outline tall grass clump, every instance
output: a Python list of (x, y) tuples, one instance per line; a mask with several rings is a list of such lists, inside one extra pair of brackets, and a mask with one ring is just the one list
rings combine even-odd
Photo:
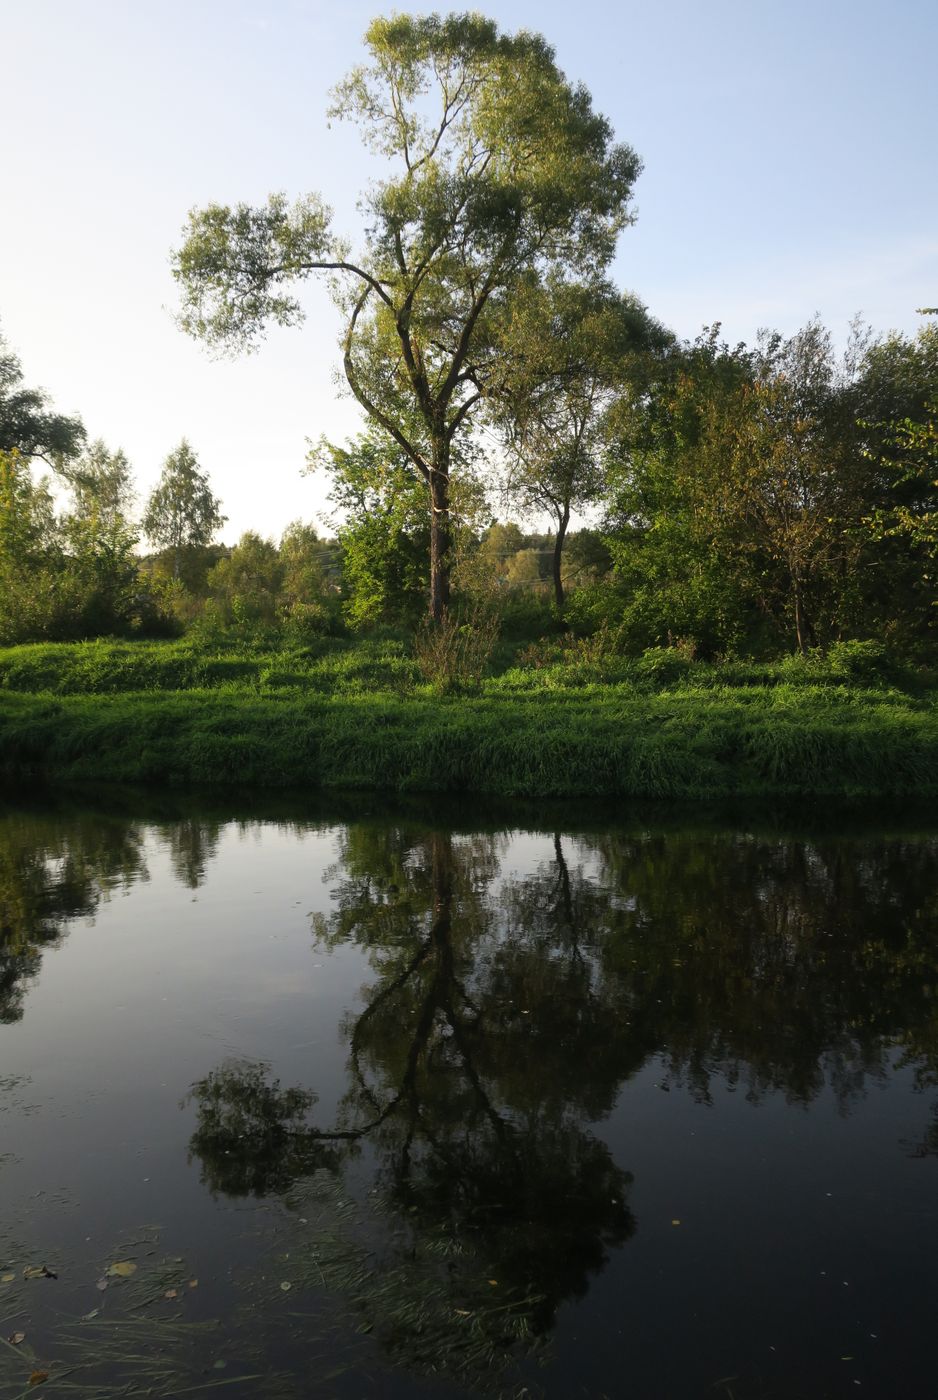
[(500, 633), (500, 617), (494, 610), (478, 603), (463, 613), (446, 611), (439, 623), (426, 619), (414, 638), (414, 655), (421, 678), (440, 694), (464, 693), (478, 690), (487, 671)]

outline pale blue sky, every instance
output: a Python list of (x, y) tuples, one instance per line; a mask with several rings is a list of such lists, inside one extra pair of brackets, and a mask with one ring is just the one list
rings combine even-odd
[[(335, 5), (316, 0), (0, 0), (0, 58), (4, 77), (0, 241), (0, 324), (32, 382), (48, 387), (60, 409), (80, 411), (90, 432), (129, 452), (142, 492), (150, 488), (168, 451), (186, 434), (226, 503), (229, 540), (248, 527), (275, 534), (292, 517), (314, 518), (324, 505), (321, 485), (300, 476), (307, 437), (342, 437), (356, 427), (358, 412), (335, 388), (337, 322), (324, 293), (312, 290), (306, 327), (273, 335), (258, 355), (233, 364), (212, 362), (171, 324), (174, 291), (167, 259), (188, 207), (211, 200), (262, 200), (270, 190), (320, 191), (336, 210), (336, 227), (355, 230), (355, 195), (372, 169), (351, 128), (326, 126), (327, 89), (361, 56), (360, 35), (381, 6), (376, 0)], [(683, 336), (720, 319), (729, 339), (750, 338), (761, 324), (791, 331), (817, 311), (841, 338), (851, 315), (860, 311), (879, 329), (915, 329), (917, 306), (938, 304), (938, 2), (934, 0), (696, 0), (662, 0), (653, 4), (513, 0), (477, 6), (507, 29), (532, 28), (548, 37), (567, 76), (584, 82), (619, 136), (638, 149), (645, 167), (636, 191), (638, 223), (622, 235), (615, 276)], [(442, 6), (397, 4), (421, 12)]]

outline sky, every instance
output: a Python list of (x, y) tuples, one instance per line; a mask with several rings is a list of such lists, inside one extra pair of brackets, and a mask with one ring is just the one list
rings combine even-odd
[[(326, 121), (329, 88), (364, 55), (360, 39), (370, 19), (393, 8), (425, 13), (441, 5), (319, 0), (0, 0), (4, 114), (0, 140), (0, 330), (22, 360), (27, 384), (47, 388), (59, 410), (80, 413), (90, 434), (128, 452), (142, 499), (153, 488), (165, 456), (186, 436), (224, 503), (229, 543), (249, 528), (276, 537), (290, 519), (328, 522), (327, 483), (302, 474), (309, 439), (343, 441), (360, 427), (360, 414), (338, 380), (338, 318), (322, 288), (309, 287), (303, 327), (272, 332), (257, 354), (234, 361), (213, 360), (173, 324), (176, 295), (169, 262), (188, 209), (209, 202), (262, 202), (270, 191), (320, 192), (335, 211), (335, 228), (356, 234), (356, 194), (376, 172), (353, 127)], [(842, 341), (851, 317), (860, 312), (876, 330), (915, 331), (917, 306), (938, 304), (938, 89), (932, 66), (938, 47), (938, 4), (931, 0), (605, 0), (509, 0), (475, 5), (505, 28), (543, 32), (567, 76), (590, 89), (595, 106), (644, 160), (635, 198), (637, 222), (622, 234), (613, 276), (682, 337), (718, 320), (728, 340), (751, 339), (763, 325), (791, 333), (816, 313)]]

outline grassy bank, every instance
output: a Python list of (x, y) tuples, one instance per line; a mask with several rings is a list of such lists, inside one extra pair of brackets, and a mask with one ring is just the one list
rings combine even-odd
[(332, 646), (318, 654), (218, 649), (211, 653), (174, 643), (18, 647), (0, 653), (0, 763), (7, 777), (41, 776), (50, 780), (329, 787), (541, 796), (701, 797), (740, 794), (927, 796), (938, 793), (938, 694), (921, 675), (904, 684), (851, 680), (821, 662), (701, 666), (656, 654), (641, 670), (642, 658), (532, 667), (507, 664), (471, 695), (439, 697), (421, 683), (402, 644)]

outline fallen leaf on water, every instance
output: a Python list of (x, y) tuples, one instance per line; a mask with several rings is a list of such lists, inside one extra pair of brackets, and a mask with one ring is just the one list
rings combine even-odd
[(24, 1268), (23, 1279), (32, 1279), (45, 1278), (56, 1279), (57, 1275), (51, 1271), (44, 1265), (40, 1266), (28, 1266)]
[(488, 1282), (491, 1286), (495, 1287), (498, 1286), (498, 1281), (494, 1279), (489, 1279)]
[(454, 1313), (458, 1316), (467, 1317), (472, 1315), (471, 1311), (462, 1309), (456, 1309)]
[(280, 1289), (285, 1292), (290, 1291), (292, 1287), (292, 1283), (288, 1281), (282, 1281), (280, 1285)]
[(96, 1283), (96, 1290), (104, 1292), (108, 1287), (108, 1283), (106, 1277), (100, 1277)]
[(126, 1278), (132, 1276), (137, 1270), (137, 1264), (131, 1261), (120, 1261), (112, 1264), (106, 1269), (106, 1277), (115, 1277)]
[(26, 1334), (21, 1331), (12, 1333), (8, 1340), (12, 1345), (17, 1346), (21, 1344), (25, 1340)]
[(28, 1379), (29, 1386), (33, 1386), (41, 1384), (49, 1379), (49, 1372), (42, 1370), (37, 1370), (32, 1372)]
[(179, 1295), (178, 1290), (174, 1289), (169, 1289), (164, 1292), (164, 1299), (176, 1299)]
[(100, 1308), (96, 1308), (81, 1316), (83, 1320), (92, 1320), (100, 1315)]
[(226, 1361), (222, 1359), (217, 1359), (213, 1364), (213, 1370), (222, 1370), (226, 1369), (227, 1365)]
[(193, 1290), (199, 1286), (199, 1281), (196, 1277), (188, 1282), (188, 1287)]
[(671, 1219), (671, 1226), (679, 1226), (681, 1223), (680, 1219)]
[(15, 1273), (10, 1272), (8, 1273), (4, 1273), (0, 1278), (0, 1283), (6, 1284), (14, 1281), (15, 1277)]

